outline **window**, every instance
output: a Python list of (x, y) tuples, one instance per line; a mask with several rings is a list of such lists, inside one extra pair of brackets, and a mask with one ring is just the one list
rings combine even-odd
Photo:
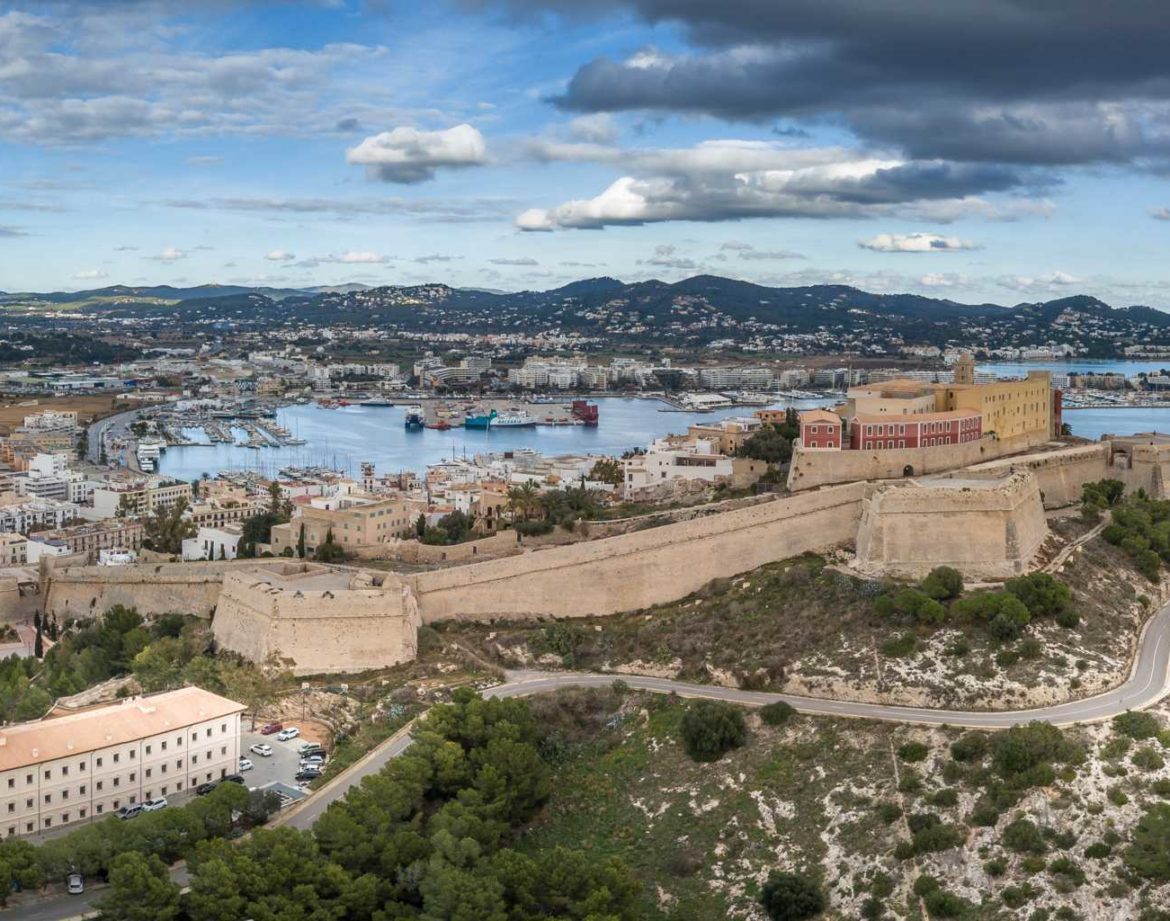
[(226, 756), (227, 751), (227, 747), (223, 746), (220, 750), (222, 756)]
[(68, 823), (70, 814), (68, 813), (63, 813), (62, 816), (62, 822), (64, 823)]
[(135, 782), (136, 778), (136, 772), (131, 772), (129, 776), (130, 783), (131, 782)]
[(45, 794), (44, 797), (44, 802), (49, 805), (52, 801), (52, 795), (50, 794)]
[(68, 776), (69, 770), (67, 765), (61, 767), (62, 776)]
[(182, 763), (181, 759), (175, 761), (177, 771), (182, 769)]
[(101, 791), (103, 788), (103, 784), (104, 782), (99, 780), (98, 782), (97, 780), (95, 787), (97, 791)]
[(198, 763), (198, 755), (196, 754), (191, 756), (191, 762), (193, 765), (197, 763)]
[(99, 758), (96, 758), (96, 767), (101, 768), (103, 764), (103, 760), (101, 757), (97, 757)]
[(44, 773), (44, 779), (47, 780), (51, 779), (51, 770), (45, 770)]
[(87, 811), (84, 807), (79, 810), (79, 818), (83, 819), (86, 818)]
[(191, 741), (193, 742), (197, 740), (197, 733), (192, 731), (191, 736)]
[(136, 750), (132, 748), (129, 752), (129, 756), (131, 760), (135, 759), (136, 757)]
[(53, 821), (49, 818), (45, 818), (44, 821), (44, 828), (48, 828), (51, 827), (51, 822)]
[(152, 775), (152, 769), (148, 767), (145, 771), (144, 776), (149, 779)]
[(113, 758), (113, 762), (116, 764), (120, 762), (120, 753), (114, 753)]
[(62, 799), (66, 801), (69, 797), (69, 793), (68, 789), (63, 789), (61, 792)]
[(15, 812), (15, 803), (11, 802), (8, 805), (8, 810), (9, 814), (11, 814)]
[(99, 803), (96, 807), (96, 813), (98, 814), (102, 814), (104, 810), (104, 805)]
[(30, 773), (26, 775), (26, 785), (31, 785), (33, 782), (33, 774)]
[(32, 832), (34, 827), (32, 822), (28, 822), (27, 824), (26, 822), (26, 831), (28, 832)]
[(120, 786), (120, 778), (118, 777), (114, 777), (113, 780), (113, 785), (115, 788)]
[(167, 749), (167, 743), (166, 741), (162, 741), (160, 746), (162, 751), (166, 751)]
[(79, 795), (85, 796), (86, 792), (86, 785), (81, 785), (79, 789)]
[(150, 755), (152, 750), (151, 745), (146, 743), (145, 748), (145, 754)]
[(209, 726), (206, 730), (206, 737), (209, 738), (212, 736), (212, 730)]
[(15, 786), (15, 779), (10, 777), (8, 780), (8, 788), (12, 790)]
[(79, 763), (79, 770), (83, 772), (86, 770), (86, 764), (84, 761)]

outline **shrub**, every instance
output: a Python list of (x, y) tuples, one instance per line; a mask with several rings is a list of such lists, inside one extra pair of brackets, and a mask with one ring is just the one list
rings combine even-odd
[(1014, 640), (1030, 621), (1031, 615), (1026, 606), (1013, 594), (1006, 592), (982, 592), (962, 598), (953, 603), (951, 610), (958, 617), (986, 625), (992, 636), (1002, 641)]
[(929, 747), (921, 742), (912, 741), (905, 743), (898, 748), (897, 753), (898, 757), (903, 761), (911, 763), (916, 763), (925, 760), (929, 753)]
[(764, 885), (761, 896), (761, 902), (766, 913), (774, 921), (799, 921), (819, 915), (828, 907), (828, 900), (817, 883), (805, 876), (792, 873), (783, 873), (774, 871)]
[(1068, 587), (1046, 572), (1037, 572), (1009, 580), (1004, 585), (1005, 590), (1019, 599), (1033, 617), (1053, 616), (1067, 608), (1071, 600), (1071, 593)]
[(1048, 870), (1051, 874), (1061, 877), (1075, 887), (1085, 884), (1086, 876), (1083, 870), (1070, 857), (1059, 857), (1049, 863)]
[(1139, 876), (1161, 882), (1170, 881), (1170, 804), (1158, 803), (1149, 807), (1140, 819), (1134, 831), (1132, 841), (1125, 853), (1124, 859), (1127, 866)]
[(1131, 757), (1131, 762), (1137, 767), (1147, 770), (1156, 770), (1162, 768), (1165, 764), (1165, 760), (1162, 754), (1151, 745), (1146, 745), (1138, 749)]
[(1153, 781), (1150, 786), (1151, 792), (1160, 796), (1170, 796), (1170, 779), (1160, 778)]
[(680, 722), (680, 731), (688, 754), (696, 761), (715, 761), (728, 751), (743, 745), (747, 737), (747, 730), (742, 712), (739, 708), (724, 702), (701, 700), (690, 703)]
[(1084, 852), (1085, 857), (1090, 859), (1099, 860), (1107, 858), (1111, 855), (1112, 849), (1110, 845), (1102, 841), (1094, 843), (1086, 848)]
[(989, 877), (996, 878), (1003, 876), (1007, 870), (1007, 864), (1002, 858), (994, 858), (985, 862), (983, 866), (984, 871)]
[(792, 706), (782, 701), (779, 701), (762, 706), (759, 710), (759, 715), (764, 723), (771, 726), (781, 726), (788, 722), (797, 712)]
[(929, 916), (933, 918), (955, 918), (963, 914), (967, 908), (967, 903), (958, 896), (945, 890), (938, 889), (926, 895), (923, 900)]
[(1034, 637), (1027, 637), (1020, 642), (1018, 649), (1018, 653), (1021, 658), (1032, 660), (1037, 659), (1042, 655), (1043, 647), (1040, 641)]
[(1035, 896), (1036, 892), (1035, 888), (1026, 883), (1021, 885), (1016, 885), (1005, 887), (1001, 894), (1002, 901), (1010, 908), (1019, 908), (1023, 906)]
[(1154, 714), (1143, 711), (1127, 711), (1114, 717), (1112, 722), (1116, 731), (1136, 740), (1142, 740), (1156, 736), (1161, 728), (1160, 722)]
[(947, 787), (936, 792), (929, 798), (929, 802), (933, 805), (944, 807), (952, 807), (958, 804), (958, 793), (954, 790)]
[(962, 593), (964, 585), (963, 578), (960, 572), (952, 567), (942, 566), (934, 568), (923, 581), (921, 585), (923, 592), (931, 598), (941, 601), (958, 597)]
[(957, 761), (964, 762), (974, 762), (982, 760), (989, 749), (989, 737), (987, 733), (979, 731), (965, 732), (961, 737), (951, 744), (952, 757)]
[(892, 638), (884, 642), (880, 648), (883, 655), (894, 658), (904, 657), (913, 653), (917, 647), (917, 638), (911, 633), (906, 633), (898, 637)]
[(1112, 804), (1119, 806), (1125, 805), (1130, 801), (1128, 796), (1120, 787), (1116, 785), (1109, 788), (1107, 792), (1107, 797)]
[(1020, 817), (1005, 827), (1001, 837), (1001, 842), (1004, 847), (1017, 853), (1044, 854), (1047, 849), (1047, 845), (1038, 827), (1031, 821)]
[(993, 802), (982, 797), (975, 805), (971, 814), (968, 819), (970, 825), (984, 827), (992, 827), (996, 825), (1000, 816), (1000, 812)]
[(895, 613), (911, 617), (918, 623), (930, 625), (942, 623), (946, 617), (946, 608), (928, 594), (914, 589), (907, 588), (900, 591), (893, 597), (892, 609)]
[(1073, 751), (1060, 730), (1050, 724), (1039, 722), (1032, 722), (1027, 724), (1014, 726), (996, 737), (993, 746), (993, 761), (997, 769), (1003, 776), (1011, 779), (1018, 785), (1027, 786), (1042, 785), (1050, 782), (1054, 774), (1050, 766), (1053, 761), (1066, 762), (1072, 757)]
[(1074, 629), (1079, 626), (1080, 618), (1079, 613), (1074, 610), (1067, 609), (1058, 613), (1055, 617), (1056, 623), (1060, 626), (1067, 629)]
[(921, 897), (940, 888), (940, 884), (936, 877), (926, 874), (922, 874), (916, 879), (913, 885), (913, 891), (917, 896)]
[(915, 853), (919, 855), (951, 849), (962, 845), (965, 839), (964, 830), (958, 826), (942, 824), (936, 818), (936, 823), (929, 825), (914, 833), (912, 837), (912, 845)]
[(883, 801), (877, 804), (876, 812), (879, 819), (882, 823), (887, 825), (891, 824), (900, 818), (903, 813), (901, 806), (891, 801)]

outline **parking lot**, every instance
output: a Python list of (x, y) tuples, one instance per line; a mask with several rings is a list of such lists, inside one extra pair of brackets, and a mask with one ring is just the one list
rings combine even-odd
[[(245, 731), (241, 731), (241, 754), (252, 761), (256, 768), (243, 774), (249, 788), (262, 787), (269, 783), (278, 781), (293, 786), (300, 786), (294, 779), (298, 771), (299, 754), (298, 749), (306, 740), (302, 737), (283, 742), (277, 741), (275, 734), (264, 736), (258, 731)], [(269, 758), (250, 752), (251, 745), (264, 742), (272, 747), (273, 753)]]

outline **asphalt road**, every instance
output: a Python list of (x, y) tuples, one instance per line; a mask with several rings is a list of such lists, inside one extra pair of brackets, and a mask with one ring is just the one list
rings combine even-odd
[[(1060, 726), (1108, 719), (1124, 711), (1147, 708), (1165, 697), (1170, 668), (1170, 602), (1154, 613), (1139, 639), (1137, 653), (1127, 680), (1115, 689), (1095, 696), (1043, 708), (1005, 711), (971, 711), (908, 707), (814, 698), (703, 685), (645, 676), (563, 672), (509, 672), (505, 683), (485, 691), (485, 696), (502, 698), (529, 696), (573, 686), (606, 686), (619, 679), (632, 688), (661, 693), (675, 693), (684, 697), (723, 700), (749, 706), (758, 706), (777, 701), (787, 702), (801, 713), (922, 724), (998, 729), (1037, 720)], [(409, 727), (388, 740), (309, 798), (304, 805), (292, 811), (282, 823), (308, 830), (329, 805), (410, 746)], [(22, 921), (65, 921), (93, 910), (91, 901), (101, 897), (101, 890), (91, 890), (81, 896), (62, 896), (0, 913)], [(184, 885), (188, 882), (185, 865), (172, 869), (172, 878)]]
[(87, 445), (86, 458), (90, 463), (99, 464), (101, 453), (103, 434), (113, 426), (127, 427), (139, 413), (139, 409), (135, 409), (105, 417), (90, 424), (87, 431)]

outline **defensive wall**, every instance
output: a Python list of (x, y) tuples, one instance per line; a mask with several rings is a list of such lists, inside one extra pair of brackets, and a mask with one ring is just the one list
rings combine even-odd
[(928, 475), (952, 470), (1030, 450), (1050, 440), (1046, 432), (1037, 432), (1029, 435), (1002, 439), (988, 434), (977, 441), (941, 446), (875, 450), (840, 450), (806, 449), (797, 442), (794, 447), (787, 483), (789, 489), (794, 492), (835, 484), (867, 480), (874, 481)]
[(412, 660), (417, 653), (418, 607), (409, 591), (393, 575), (335, 571), (311, 564), (289, 564), (284, 569), (250, 569), (226, 572), (213, 623), (213, 633), (218, 644), (256, 662), (285, 659), (297, 675), (364, 671)]
[(119, 604), (135, 608), (146, 617), (175, 611), (210, 618), (218, 601), (225, 573), (237, 568), (287, 565), (282, 561), (264, 561), (250, 560), (182, 563), (153, 563), (124, 566), (73, 566), (50, 569), (45, 590), (45, 612), (55, 615), (59, 620), (94, 617)]
[(865, 498), (857, 539), (856, 567), (864, 573), (920, 580), (938, 565), (955, 567), (969, 579), (996, 580), (1010, 578), (1028, 571), (1034, 558), (1049, 534), (1036, 475), (1031, 471), (1004, 468), (979, 472), (967, 471), (879, 485)]
[(1026, 470), (1035, 474), (1045, 509), (1058, 508), (1080, 503), (1083, 485), (1116, 475), (1111, 469), (1111, 447), (1108, 442), (1070, 447), (1038, 453), (999, 459), (968, 468), (972, 473), (988, 473), (1011, 470)]
[(867, 484), (854, 482), (705, 517), (593, 541), (535, 551), (520, 556), (401, 577), (417, 598), (422, 622), (603, 615), (647, 607), (681, 598), (716, 578), (729, 576), (805, 552), (837, 545), (854, 540)]

